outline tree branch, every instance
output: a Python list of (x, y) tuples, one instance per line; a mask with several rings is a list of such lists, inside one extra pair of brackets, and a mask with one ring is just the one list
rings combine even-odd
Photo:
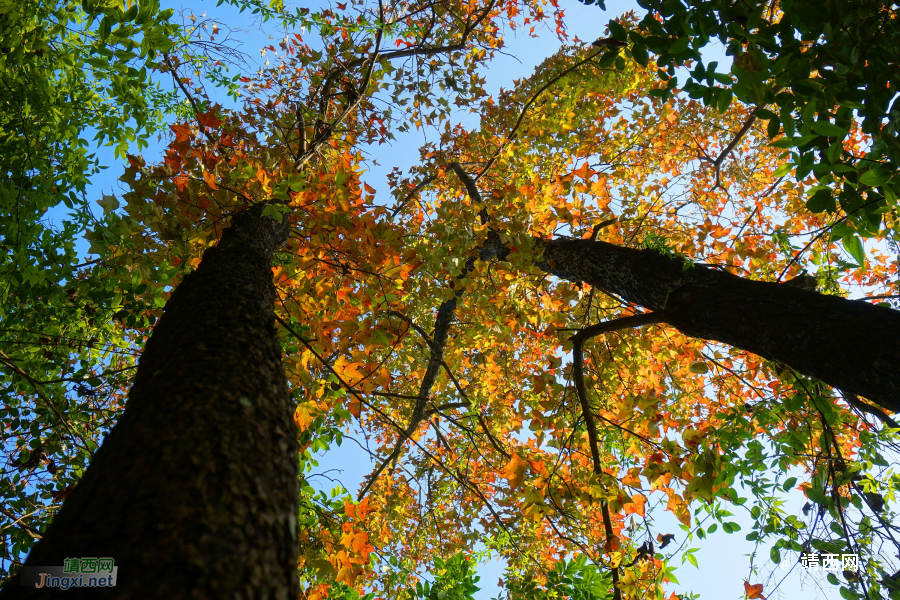
[[(650, 324), (663, 322), (666, 317), (665, 311), (660, 311), (616, 319), (596, 324), (581, 330), (570, 338), (573, 344), (573, 375), (575, 386), (585, 421), (592, 460), (594, 473), (599, 477), (603, 474), (599, 449), (599, 441), (596, 424), (587, 394), (584, 376), (584, 366), (583, 345), (586, 340), (603, 333)], [(601, 504), (602, 514), (607, 541), (605, 547), (608, 552), (612, 552), (612, 542), (614, 535), (608, 505), (604, 500)], [(618, 586), (619, 580), (619, 568), (614, 566), (611, 570), (612, 575), (615, 600), (622, 600), (621, 591)]]
[(27, 515), (17, 518), (16, 518), (14, 514), (0, 507), (0, 513), (12, 520), (12, 523), (3, 528), (4, 529), (16, 525), (31, 536), (32, 539), (39, 540), (43, 537), (25, 524), (21, 522)]
[(863, 402), (854, 394), (842, 391), (843, 399), (851, 406), (861, 411), (874, 416), (880, 420), (889, 427), (895, 429), (900, 429), (900, 425), (892, 418), (879, 408)]

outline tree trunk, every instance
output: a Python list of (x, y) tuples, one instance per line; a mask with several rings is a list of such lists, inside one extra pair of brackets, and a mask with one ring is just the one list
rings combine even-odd
[(274, 320), (271, 258), (287, 238), (287, 226), (262, 215), (260, 205), (237, 214), (218, 246), (207, 250), (198, 269), (177, 286), (142, 355), (125, 410), (42, 539), (30, 552), (25, 566), (62, 566), (67, 557), (112, 557), (119, 569), (115, 588), (34, 589), (14, 579), (3, 589), (2, 598), (44, 598), (57, 592), (69, 598), (172, 599), (295, 599), (298, 594), (296, 532), (299, 491), (296, 433)]
[(840, 390), (865, 397), (892, 412), (900, 412), (900, 311), (804, 290), (789, 285), (749, 280), (709, 267), (667, 257), (653, 250), (626, 248), (603, 242), (584, 240), (538, 240), (544, 256), (537, 262), (540, 268), (560, 278), (586, 283), (654, 311), (667, 310), (665, 322), (687, 335), (730, 345), (785, 364), (799, 372), (816, 378)]

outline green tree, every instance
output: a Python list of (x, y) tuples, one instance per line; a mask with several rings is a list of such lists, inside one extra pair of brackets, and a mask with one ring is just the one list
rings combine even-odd
[[(607, 48), (602, 61), (611, 65), (623, 45), (626, 54), (646, 66), (651, 52), (665, 86), (649, 92), (657, 97), (668, 98), (679, 86), (673, 67), (690, 68), (683, 91), (724, 112), (735, 98), (753, 109), (732, 142), (716, 156), (704, 157), (716, 171), (757, 120), (765, 124), (764, 131), (775, 147), (785, 150), (785, 161), (778, 174), (785, 176), (791, 173), (802, 182), (811, 172), (818, 182), (809, 188), (806, 205), (810, 212), (837, 215), (831, 236), (844, 242), (845, 249), (859, 262), (865, 260), (859, 238), (874, 236), (882, 229), (882, 215), (898, 211), (900, 148), (900, 105), (897, 101), (900, 67), (900, 22), (892, 2), (875, 0), (816, 2), (800, 0), (733, 2), (729, 0), (698, 1), (639, 0), (638, 4), (648, 11), (637, 26), (628, 30), (616, 21), (609, 22), (611, 38), (597, 39), (596, 45)], [(729, 71), (702, 55), (703, 49), (717, 40), (734, 61)]]
[[(86, 228), (93, 224), (86, 187), (101, 168), (91, 149), (94, 144), (111, 144), (121, 159), (127, 148), (146, 146), (146, 138), (161, 127), (177, 98), (152, 81), (150, 73), (160, 52), (169, 51), (182, 33), (169, 21), (172, 11), (161, 11), (153, 1), (126, 6), (113, 2), (0, 2), (0, 225), (0, 300), (2, 384), (4, 391), (3, 421), (10, 427), (2, 438), (11, 474), (1, 485), (5, 519), (17, 524), (4, 531), (3, 560), (15, 562), (39, 534), (39, 521), (51, 515), (85, 466), (122, 398), (116, 391), (132, 362), (130, 347), (114, 319), (111, 307), (122, 304), (122, 286), (87, 268), (97, 260), (81, 265), (76, 247)], [(55, 208), (55, 225), (44, 219)]]

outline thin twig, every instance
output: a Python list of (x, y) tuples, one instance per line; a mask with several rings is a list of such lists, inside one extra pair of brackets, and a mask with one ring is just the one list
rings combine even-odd
[(14, 514), (0, 507), (0, 513), (12, 520), (13, 520), (11, 524), (3, 528), (4, 529), (16, 525), (30, 535), (32, 539), (39, 540), (43, 537), (21, 521), (29, 515), (25, 515), (17, 519)]

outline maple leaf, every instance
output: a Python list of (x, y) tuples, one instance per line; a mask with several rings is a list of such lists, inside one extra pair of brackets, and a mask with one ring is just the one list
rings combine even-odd
[(501, 476), (509, 481), (510, 486), (514, 489), (516, 489), (522, 486), (527, 465), (518, 455), (513, 454), (500, 473)]
[(645, 515), (645, 505), (647, 501), (647, 497), (642, 494), (636, 494), (631, 498), (631, 502), (626, 503), (623, 507), (623, 515), (633, 514), (637, 514), (643, 518)]
[(191, 130), (189, 126), (185, 124), (173, 124), (169, 126), (170, 130), (174, 132), (176, 136), (176, 142), (183, 142), (189, 140), (191, 136)]
[(744, 583), (744, 589), (748, 600), (766, 600), (765, 596), (762, 594), (763, 590), (763, 584), (749, 584), (749, 581), (745, 580)]
[(216, 180), (214, 174), (209, 171), (205, 170), (203, 172), (203, 178), (206, 183), (212, 190), (216, 190), (217, 188)]
[(202, 126), (209, 127), (214, 129), (218, 127), (225, 121), (216, 115), (217, 111), (214, 109), (204, 113), (197, 113), (196, 117), (198, 121)]
[(139, 170), (146, 164), (142, 157), (130, 155), (127, 155), (127, 159), (129, 163), (130, 168), (135, 170)]

